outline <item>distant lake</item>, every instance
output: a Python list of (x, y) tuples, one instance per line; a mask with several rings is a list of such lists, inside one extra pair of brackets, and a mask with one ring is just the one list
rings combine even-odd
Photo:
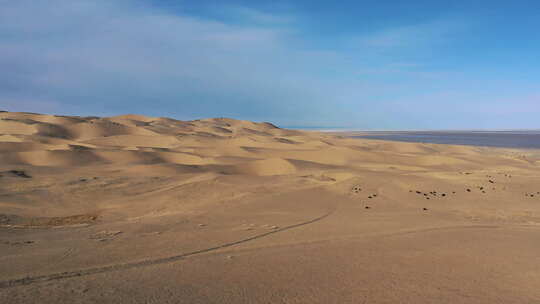
[(362, 132), (366, 135), (356, 136), (351, 136), (357, 138), (362, 138), (384, 140), (407, 142), (429, 143), (440, 144), (463, 145), (484, 146), (495, 147), (518, 148), (540, 149), (540, 131), (424, 131), (420, 132), (416, 131), (403, 131), (395, 132), (374, 131), (370, 132)]

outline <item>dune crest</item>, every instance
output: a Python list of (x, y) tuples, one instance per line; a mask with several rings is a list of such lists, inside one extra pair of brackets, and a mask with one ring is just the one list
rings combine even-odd
[(290, 162), (284, 159), (280, 158), (273, 158), (267, 159), (254, 161), (243, 164), (236, 167), (237, 172), (245, 174), (251, 174), (259, 176), (282, 175), (291, 174), (296, 172), (296, 167)]

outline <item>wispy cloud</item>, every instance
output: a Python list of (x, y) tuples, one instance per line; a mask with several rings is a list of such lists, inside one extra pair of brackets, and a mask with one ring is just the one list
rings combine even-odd
[[(182, 11), (172, 11), (147, 5), (142, 1), (28, 0), (0, 1), (0, 109), (106, 115), (135, 112), (158, 116), (171, 116), (183, 119), (214, 116), (227, 116), (257, 120), (269, 120), (286, 125), (338, 125), (365, 128), (372, 126), (398, 128), (403, 124), (419, 124), (428, 108), (441, 109), (430, 113), (433, 122), (452, 121), (448, 113), (457, 113), (455, 99), (474, 100), (474, 104), (484, 104), (503, 89), (487, 81), (476, 85), (494, 88), (490, 96), (476, 92), (465, 71), (457, 73), (433, 68), (423, 58), (452, 43), (462, 30), (462, 25), (449, 19), (373, 30), (368, 34), (347, 36), (344, 43), (335, 48), (317, 47), (297, 25), (300, 19), (290, 12), (279, 13), (243, 7), (230, 7), (218, 11), (230, 18), (218, 18), (213, 14), (189, 15)], [(473, 93), (457, 96), (445, 94), (464, 88)], [(476, 119), (483, 113), (481, 108), (475, 107)]]
[(261, 25), (289, 25), (295, 21), (295, 19), (292, 15), (288, 14), (277, 14), (272, 12), (268, 12), (247, 7), (239, 6), (220, 6), (219, 9), (214, 10), (220, 15), (225, 15), (247, 23)]
[[(287, 47), (287, 30), (280, 28), (232, 25), (217, 21), (178, 15), (146, 7), (129, 6), (127, 2), (94, 1), (90, 3), (76, 0), (32, 1), (8, 2), (0, 20), (0, 33), (5, 37), (0, 44), (0, 67), (10, 73), (2, 73), (0, 80), (4, 95), (12, 95), (22, 99), (56, 98), (67, 104), (82, 103), (81, 108), (103, 107), (103, 112), (126, 111), (127, 106), (137, 111), (147, 110), (149, 102), (166, 105), (169, 109), (176, 104), (183, 109), (175, 112), (186, 116), (203, 115), (251, 115), (255, 113), (271, 112), (286, 98), (307, 98), (309, 94), (302, 93), (307, 81), (300, 66), (311, 64), (312, 60)], [(265, 19), (269, 17), (250, 10), (243, 13)]]
[(447, 42), (451, 39), (465, 27), (462, 23), (449, 19), (442, 19), (431, 22), (412, 25), (397, 26), (384, 29), (359, 37), (354, 41), (360, 47), (383, 49), (390, 49), (419, 48), (430, 47)]

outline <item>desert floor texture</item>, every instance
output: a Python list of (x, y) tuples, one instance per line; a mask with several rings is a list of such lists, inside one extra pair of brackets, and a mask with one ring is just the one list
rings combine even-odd
[(0, 303), (446, 303), (540, 303), (540, 151), (503, 149), (352, 139), (340, 135), (280, 129), (271, 124), (224, 119), (186, 121), (130, 115), (105, 118), (60, 116), (4, 112), (0, 113)]

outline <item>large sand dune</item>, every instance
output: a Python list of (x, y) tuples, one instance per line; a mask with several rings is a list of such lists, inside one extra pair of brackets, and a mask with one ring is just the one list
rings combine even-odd
[(269, 123), (258, 123), (221, 118), (187, 121), (131, 115), (109, 117), (76, 117), (0, 112), (0, 303), (509, 303), (540, 303), (540, 151), (518, 150), (352, 139), (342, 135), (281, 129)]

